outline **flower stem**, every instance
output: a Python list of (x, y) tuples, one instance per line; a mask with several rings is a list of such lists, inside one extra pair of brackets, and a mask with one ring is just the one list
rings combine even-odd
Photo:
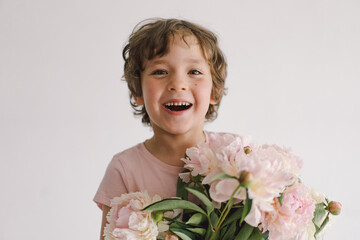
[(240, 182), (238, 186), (232, 194), (230, 198), (224, 208), (216, 224), (213, 232), (209, 240), (213, 240), (213, 237), (214, 239), (216, 233), (220, 228), (221, 224), (223, 223), (231, 209), (234, 203), (234, 197), (238, 190), (239, 190), (241, 186)]

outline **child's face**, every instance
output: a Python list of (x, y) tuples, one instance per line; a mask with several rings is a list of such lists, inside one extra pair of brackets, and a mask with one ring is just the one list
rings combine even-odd
[(139, 106), (145, 104), (146, 110), (150, 118), (151, 124), (155, 132), (157, 130), (172, 134), (183, 134), (192, 131), (198, 132), (202, 130), (206, 113), (210, 104), (216, 104), (215, 100), (211, 98), (212, 82), (212, 78), (209, 65), (206, 60), (195, 36), (185, 36), (186, 44), (179, 35), (175, 35), (175, 37), (170, 39), (168, 53), (163, 56), (154, 58), (146, 62), (144, 71), (141, 74), (142, 97), (135, 97), (136, 102)]

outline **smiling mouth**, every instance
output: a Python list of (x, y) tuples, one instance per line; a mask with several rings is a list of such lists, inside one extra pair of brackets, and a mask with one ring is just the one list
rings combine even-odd
[(170, 102), (165, 104), (164, 103), (165, 108), (171, 111), (182, 111), (187, 110), (192, 107), (192, 104), (187, 102)]

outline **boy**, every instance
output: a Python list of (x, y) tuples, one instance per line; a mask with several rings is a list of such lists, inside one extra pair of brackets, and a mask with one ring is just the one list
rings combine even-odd
[(102, 236), (111, 199), (124, 193), (146, 190), (152, 195), (157, 194), (164, 198), (176, 196), (176, 182), (179, 174), (183, 169), (184, 163), (180, 160), (184, 155), (187, 148), (195, 146), (200, 142), (206, 141), (206, 132), (203, 131), (204, 121), (215, 119), (220, 102), (223, 95), (227, 64), (221, 51), (218, 46), (216, 36), (207, 29), (186, 21), (174, 19), (157, 19), (136, 27), (123, 51), (124, 63), (124, 76), (131, 94), (130, 101), (137, 115), (142, 115), (142, 122), (151, 126), (153, 130), (153, 137), (114, 156), (108, 167), (94, 200), (103, 209), (103, 217), (101, 231)]

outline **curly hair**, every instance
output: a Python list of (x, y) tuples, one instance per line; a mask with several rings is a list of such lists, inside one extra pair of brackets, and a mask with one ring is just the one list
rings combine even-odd
[(225, 85), (225, 81), (227, 73), (227, 64), (224, 56), (218, 45), (217, 36), (206, 28), (184, 20), (174, 19), (150, 19), (141, 22), (135, 27), (126, 45), (123, 50), (124, 68), (124, 74), (123, 79), (127, 82), (130, 93), (130, 103), (134, 110), (134, 115), (141, 115), (143, 123), (150, 125), (150, 119), (145, 107), (145, 105), (139, 106), (135, 103), (134, 96), (138, 97), (142, 97), (141, 80), (141, 73), (144, 69), (144, 63), (158, 56), (165, 56), (169, 50), (169, 39), (176, 35), (180, 35), (184, 41), (186, 36), (190, 35), (195, 36), (209, 64), (212, 77), (213, 85), (211, 95), (217, 104), (210, 104), (205, 117), (206, 120), (213, 120), (217, 117), (217, 113), (222, 97), (226, 93)]

